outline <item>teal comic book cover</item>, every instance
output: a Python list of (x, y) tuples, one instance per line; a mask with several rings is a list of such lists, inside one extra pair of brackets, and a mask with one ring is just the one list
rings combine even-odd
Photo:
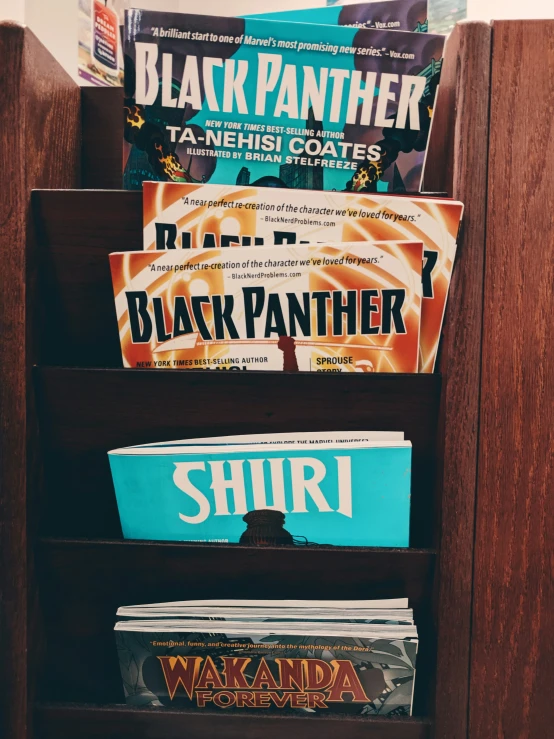
[(241, 185), (245, 170), (250, 172), (250, 185), (320, 190), (386, 192), (393, 181), (396, 192), (416, 192), (420, 190), (423, 166), (442, 63), (444, 37), (440, 35), (352, 27), (130, 10), (125, 16), (124, 188), (141, 190), (143, 180)]
[(407, 547), (409, 543), (411, 443), (407, 441), (361, 442), (319, 445), (315, 448), (292, 444), (207, 446), (159, 445), (132, 447), (108, 452), (124, 538), (137, 539), (237, 543), (245, 545), (311, 545)]

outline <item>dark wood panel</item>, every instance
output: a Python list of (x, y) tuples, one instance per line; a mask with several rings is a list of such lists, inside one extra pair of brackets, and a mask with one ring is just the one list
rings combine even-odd
[(0, 117), (0, 363), (0, 729), (0, 736), (12, 739), (27, 739), (28, 698), (33, 696), (34, 669), (37, 652), (32, 564), (27, 552), (27, 533), (33, 532), (34, 516), (26, 508), (32, 497), (28, 492), (37, 477), (35, 420), (29, 380), (32, 352), (32, 311), (27, 306), (32, 301), (35, 271), (29, 203), (31, 189), (37, 187), (75, 187), (78, 181), (80, 95), (78, 88), (28, 29), (10, 21), (0, 24), (0, 86), (1, 94)]
[(453, 131), (456, 120), (456, 96), (455, 81), (451, 78), (456, 76), (459, 58), (459, 48), (460, 27), (456, 27), (446, 40), (443, 66), (441, 72), (441, 81), (434, 107), (432, 125), (430, 133), (423, 177), (423, 189), (427, 192), (443, 191), (451, 195), (452, 191), (453, 143)]
[(437, 609), (440, 638), (438, 646), (437, 667), (436, 739), (465, 739), (467, 731), (471, 621), (472, 574), (478, 426), (479, 422), (479, 390), (484, 269), (485, 201), (487, 165), (491, 30), (487, 23), (465, 23), (457, 26), (448, 40), (448, 50), (439, 93), (455, 103), (457, 115), (451, 122), (449, 152), (445, 159), (450, 169), (448, 185), (453, 196), (465, 203), (464, 217), (447, 309), (439, 365), (444, 378), (441, 402), (439, 439), (441, 443), (439, 481), (442, 491), (440, 520), (440, 574)]
[[(283, 373), (152, 370), (88, 370), (45, 368), (37, 371), (41, 434), (45, 452), (46, 502), (42, 516), (43, 532), (56, 535), (121, 536), (107, 453), (111, 449), (140, 443), (239, 433), (333, 430), (403, 430), (413, 445), (411, 538), (412, 546), (433, 546), (434, 522), (436, 433), (441, 380), (439, 375), (336, 375), (324, 373), (287, 374)], [(91, 502), (83, 516), (83, 500)]]
[[(483, 179), (486, 170), (488, 35), (481, 24), (464, 24), (451, 36), (443, 80), (450, 106), (458, 105), (451, 134), (435, 162), (445, 158), (453, 195), (466, 201), (466, 225), (454, 278), (441, 361), (445, 377), (439, 437), (444, 439), (444, 468), (435, 487), (439, 378), (378, 377), (363, 387), (356, 378), (329, 385), (322, 376), (250, 375), (246, 378), (194, 373), (140, 373), (41, 370), (37, 379), (41, 397), (42, 443), (48, 454), (47, 489), (41, 519), (43, 532), (120, 536), (106, 453), (107, 449), (137, 442), (218, 433), (323, 429), (403, 428), (414, 442), (414, 543), (430, 546), (437, 537), (440, 497), (434, 493), (444, 487), (438, 603), (439, 647), (436, 738), (459, 739), (466, 736), (467, 688), (475, 467), (476, 415), (481, 306)], [(116, 192), (43, 192), (36, 195), (41, 255), (41, 279), (49, 299), (43, 312), (43, 362), (119, 367), (120, 359), (107, 256), (110, 251), (141, 248), (141, 194)], [(116, 543), (91, 543), (51, 542), (40, 548), (41, 594), (47, 613), (49, 661), (58, 675), (62, 656), (76, 661), (78, 638), (68, 647), (56, 621), (61, 610), (79, 617), (83, 606), (100, 618), (101, 630), (90, 643), (102, 700), (122, 699), (110, 633), (114, 618), (104, 602), (104, 578), (113, 602), (130, 587), (129, 597), (145, 593), (133, 560), (142, 566), (152, 598), (166, 588), (155, 584), (160, 558), (151, 556), (152, 548), (169, 546), (179, 550), (168, 570), (178, 574), (187, 563), (187, 570), (171, 587), (191, 582), (210, 596), (214, 593), (201, 579), (206, 559), (204, 552), (192, 555), (184, 545)], [(364, 723), (292, 719), (252, 720), (252, 726), (241, 717), (210, 718), (130, 711), (122, 707), (88, 708), (44, 705), (38, 713), (39, 737), (68, 736), (151, 736), (231, 736), (279, 736), (285, 731), (292, 733), (348, 736), (344, 727), (369, 736), (428, 737), (429, 722)], [(84, 133), (83, 183), (95, 187), (118, 188), (121, 178), (120, 90), (83, 90)], [(384, 567), (384, 576), (414, 595), (425, 643), (422, 674), (418, 676), (418, 712), (432, 711), (435, 634), (430, 612), (432, 569), (419, 596), (416, 591), (420, 575), (404, 565), (401, 576)], [(301, 573), (293, 586), (305, 595), (304, 571), (312, 588), (324, 578), (307, 557), (284, 566), (281, 551), (271, 551), (253, 568), (244, 563), (239, 587), (270, 588), (274, 573)], [(324, 551), (319, 553), (333, 575), (331, 584), (336, 591), (359, 594), (383, 564), (377, 552), (355, 551), (371, 560), (349, 559), (347, 551), (337, 566)], [(217, 569), (241, 558), (234, 549), (207, 553), (216, 590), (226, 582)], [(94, 699), (66, 678), (47, 684), (54, 698)], [(9, 541), (13, 556), (6, 571), (9, 581), (24, 562), (25, 527), (16, 522), (21, 538)], [(13, 612), (12, 625), (18, 629), (15, 648), (22, 646), (21, 611)], [(19, 688), (18, 700), (26, 694), (21, 672), (8, 674)], [(114, 554), (117, 547), (138, 547), (135, 557)], [(75, 182), (43, 180), (37, 186), (75, 186)], [(21, 499), (14, 498), (0, 515), (21, 509)], [(4, 297), (17, 307), (19, 295), (9, 291)], [(89, 560), (98, 560), (102, 568), (87, 569)], [(67, 139), (57, 136), (61, 147), (71, 149)], [(107, 684), (102, 684), (101, 669), (107, 665)], [(11, 701), (19, 716), (24, 703)], [(292, 550), (286, 556), (309, 554)], [(28, 611), (38, 613), (32, 600)]]
[(74, 191), (41, 191), (33, 193), (33, 203), (41, 252), (41, 271), (40, 298), (42, 309), (40, 341), (40, 361), (47, 364), (120, 367), (122, 362), (108, 255), (115, 251), (142, 250), (142, 193), (118, 191)]
[(122, 187), (123, 179), (123, 106), (124, 96), (122, 87), (82, 87), (81, 91), (82, 101), (82, 188), (99, 188), (118, 189)]
[(220, 739), (256, 739), (262, 735), (265, 739), (283, 739), (287, 737), (301, 737), (305, 739), (408, 739), (429, 739), (431, 732), (431, 723), (426, 719), (408, 718), (393, 719), (329, 717), (247, 715), (209, 712), (198, 713), (148, 709), (135, 710), (119, 705), (98, 707), (74, 704), (46, 704), (38, 705), (36, 713), (37, 739), (73, 739), (76, 735), (83, 739), (136, 739), (139, 735), (152, 739), (212, 739), (216, 736)]
[(554, 21), (505, 22), (494, 23), (488, 188), (487, 228), (477, 511), (476, 524), (470, 727), (471, 739), (533, 739), (553, 735), (554, 707), (549, 686), (554, 682), (554, 498), (553, 493), (554, 359), (554, 217), (552, 102), (554, 98)]
[[(417, 699), (416, 708), (423, 712), (427, 709), (429, 677), (433, 669), (434, 635), (429, 616), (435, 558), (434, 551), (412, 550), (325, 548), (252, 548), (240, 546), (146, 542), (84, 541), (46, 539), (41, 542), (38, 553), (41, 601), (47, 640), (47, 653), (42, 694), (46, 699), (100, 702), (124, 701), (113, 634), (116, 609), (121, 605), (178, 600), (215, 598), (308, 599), (339, 599), (408, 597), (414, 607), (421, 643), (418, 659)], [(68, 670), (68, 665), (79, 663), (79, 671)]]

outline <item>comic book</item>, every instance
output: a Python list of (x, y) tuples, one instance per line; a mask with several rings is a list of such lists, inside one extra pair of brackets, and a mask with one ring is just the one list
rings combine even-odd
[(110, 254), (113, 285), (124, 367), (140, 368), (205, 369), (336, 372), (417, 372), (422, 285), (421, 281), (423, 244), (421, 240), (308, 246), (250, 247), (226, 249), (147, 251)]
[(245, 245), (292, 244), (307, 242), (344, 242), (389, 239), (421, 239), (424, 243), (424, 250), (419, 371), (429, 373), (434, 370), (456, 251), (457, 239), (463, 212), (463, 204), (447, 198), (423, 197), (414, 198), (363, 193), (329, 193), (301, 192), (284, 189), (207, 185), (144, 183), (144, 249), (149, 250)]
[(143, 368), (265, 370), (324, 372), (417, 372), (422, 287), (421, 282), (423, 244), (419, 240), (352, 244), (228, 249), (125, 252), (109, 254), (124, 367)]
[(125, 83), (124, 188), (141, 189), (144, 180), (243, 185), (247, 170), (252, 184), (321, 190), (357, 190), (362, 183), (367, 191), (388, 191), (392, 182), (397, 191), (419, 192), (437, 87), (440, 79), (445, 37), (439, 35), (328, 25), (322, 40), (321, 26), (314, 24), (130, 10), (125, 13)]
[(304, 444), (284, 443), (280, 444), (236, 443), (203, 446), (178, 442), (122, 448), (108, 453), (124, 538), (141, 539), (239, 543), (245, 546), (312, 546), (316, 545), (405, 547), (409, 545), (411, 442), (396, 441), (364, 441), (320, 444), (308, 450)]
[(348, 26), (385, 30), (410, 31), (424, 33), (428, 32), (428, 5), (427, 0), (376, 0), (372, 2), (359, 2), (344, 5), (335, 4), (320, 8), (309, 7), (304, 9), (290, 9), (252, 14), (245, 14), (245, 18), (252, 18), (331, 25)]
[(340, 622), (282, 622), (262, 623), (249, 620), (232, 622), (151, 619), (119, 621), (114, 628), (126, 702), (131, 705), (230, 711), (238, 710), (265, 709), (271, 712), (290, 710), (310, 715), (335, 713), (364, 716), (411, 716), (418, 642), (417, 631), (413, 625)]

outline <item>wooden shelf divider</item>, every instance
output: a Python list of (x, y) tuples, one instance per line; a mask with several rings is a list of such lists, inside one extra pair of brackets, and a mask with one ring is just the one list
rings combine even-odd
[[(219, 545), (164, 542), (45, 539), (39, 541), (37, 561), (39, 581), (47, 584), (47, 596), (40, 599), (46, 645), (44, 683), (39, 686), (41, 695), (51, 700), (119, 703), (124, 700), (113, 634), (116, 610), (121, 605), (177, 600), (219, 598), (304, 599), (338, 599), (409, 597), (416, 614), (419, 630), (425, 640), (418, 656), (418, 683), (416, 689), (416, 709), (419, 714), (427, 712), (434, 657), (434, 628), (431, 610), (435, 563), (435, 550), (313, 547), (270, 547), (259, 550), (239, 545)], [(66, 669), (76, 651), (77, 644), (81, 667), (77, 672)]]
[(34, 510), (28, 504), (28, 494), (38, 481), (36, 422), (30, 385), (30, 368), (35, 359), (32, 314), (37, 277), (34, 231), (29, 204), (31, 190), (35, 188), (74, 188), (79, 182), (80, 138), (80, 90), (28, 28), (11, 21), (1, 21), (0, 26), (0, 87), (2, 100), (0, 109), (0, 462), (0, 736), (11, 739), (26, 739), (28, 732), (29, 701), (33, 698), (34, 665), (29, 656), (36, 653), (33, 618), (36, 604), (36, 584), (33, 577), (32, 545)]
[(446, 63), (442, 74), (437, 110), (445, 112), (454, 109), (456, 113), (449, 123), (436, 130), (445, 132), (442, 151), (446, 167), (446, 186), (451, 195), (464, 203), (464, 218), (444, 323), (439, 366), (444, 378), (438, 434), (440, 441), (438, 483), (442, 491), (440, 518), (440, 548), (437, 606), (439, 633), (437, 657), (436, 736), (445, 739), (465, 739), (468, 733), (473, 555), (477, 476), (483, 309), (490, 88), (491, 29), (487, 23), (470, 22), (457, 25), (447, 42)]
[(96, 706), (83, 704), (41, 703), (36, 708), (37, 726), (41, 739), (74, 739), (75, 735), (82, 739), (104, 739), (114, 737), (121, 739), (135, 739), (142, 736), (151, 739), (181, 739), (185, 736), (197, 739), (212, 739), (216, 736), (223, 736), (227, 739), (242, 739), (246, 736), (280, 739), (287, 736), (305, 739), (409, 739), (431, 739), (432, 722), (428, 719), (410, 718), (355, 718), (336, 716), (316, 717), (292, 715), (271, 715), (210, 712), (202, 713), (160, 709), (134, 709), (124, 706)]

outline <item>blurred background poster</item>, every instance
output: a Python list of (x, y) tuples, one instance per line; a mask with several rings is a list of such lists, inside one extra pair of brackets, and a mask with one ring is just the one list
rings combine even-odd
[(79, 0), (78, 13), (78, 74), (82, 85), (108, 86), (121, 85), (123, 80), (123, 56), (119, 26), (123, 18), (124, 0)]
[[(429, 32), (434, 33), (448, 34), (459, 20), (464, 20), (467, 16), (467, 0), (428, 0)], [(326, 6), (353, 4), (361, 1), (359, 0), (324, 0), (316, 5), (322, 5), (326, 2)], [(308, 3), (303, 3), (301, 7), (314, 7), (308, 0)], [(283, 0), (283, 5), (288, 7), (288, 0)]]
[(467, 16), (467, 0), (428, 0), (429, 28), (429, 32), (446, 34), (450, 32), (458, 21), (465, 19)]

